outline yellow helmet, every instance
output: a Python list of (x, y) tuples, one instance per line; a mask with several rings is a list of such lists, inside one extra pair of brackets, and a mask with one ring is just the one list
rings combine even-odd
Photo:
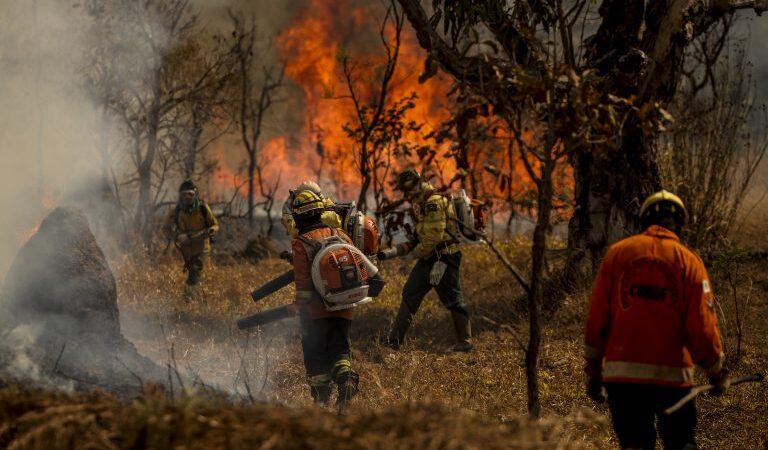
[(663, 211), (676, 216), (683, 223), (687, 222), (688, 214), (683, 201), (676, 195), (666, 190), (662, 190), (653, 194), (646, 198), (641, 208), (640, 213), (641, 219), (646, 218), (652, 215), (660, 213)]
[(322, 212), (325, 208), (324, 200), (317, 194), (310, 190), (304, 190), (296, 193), (291, 205), (294, 214), (299, 215), (307, 215)]
[(319, 185), (315, 181), (309, 180), (304, 180), (295, 190), (295, 192), (310, 191), (316, 194), (322, 198), (323, 197), (322, 191)]

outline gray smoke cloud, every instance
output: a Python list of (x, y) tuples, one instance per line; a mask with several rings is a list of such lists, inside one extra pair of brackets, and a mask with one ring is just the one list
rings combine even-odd
[(764, 104), (768, 103), (768, 15), (756, 16), (753, 11), (740, 13), (738, 17), (739, 21), (733, 34), (738, 37), (749, 38), (749, 58), (752, 62), (754, 66), (753, 73), (756, 85), (755, 100), (755, 104)]
[(20, 235), (37, 221), (44, 210), (43, 197), (58, 198), (73, 189), (78, 189), (92, 180), (97, 172), (98, 154), (93, 141), (95, 110), (78, 86), (79, 61), (83, 51), (83, 37), (80, 33), (80, 11), (65, 2), (42, 0), (23, 2), (0, 0), (0, 116), (0, 178), (2, 185), (0, 195), (0, 273), (5, 274), (10, 259), (19, 247)]

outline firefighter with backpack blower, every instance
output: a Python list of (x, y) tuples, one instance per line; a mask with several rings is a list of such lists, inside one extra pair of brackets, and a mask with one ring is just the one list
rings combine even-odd
[(175, 244), (182, 254), (185, 269), (188, 275), (185, 283), (184, 294), (184, 299), (188, 300), (194, 296), (199, 285), (201, 274), (210, 255), (212, 238), (218, 233), (219, 225), (217, 220), (210, 208), (200, 197), (198, 189), (191, 180), (186, 180), (180, 185), (178, 203), (170, 212), (163, 223), (163, 232), (166, 238)]
[(312, 397), (315, 402), (325, 405), (329, 402), (334, 382), (338, 388), (337, 405), (345, 406), (357, 393), (359, 376), (350, 363), (350, 332), (353, 316), (353, 307), (368, 301), (380, 293), (384, 283), (376, 268), (341, 229), (329, 227), (323, 220), (323, 212), (327, 210), (322, 196), (309, 189), (295, 193), (291, 206), (292, 214), (297, 230), (297, 236), (292, 243), (296, 299), (291, 308), (300, 315), (301, 339), (305, 367)]
[(435, 289), (442, 304), (450, 311), (456, 335), (456, 343), (452, 350), (459, 352), (467, 352), (472, 350), (470, 321), (469, 312), (464, 302), (460, 278), (461, 253), (459, 247), (460, 225), (454, 203), (449, 196), (438, 193), (432, 185), (422, 180), (420, 175), (414, 169), (407, 169), (398, 175), (396, 181), (397, 188), (412, 205), (415, 219), (416, 239), (379, 252), (377, 256), (380, 261), (410, 254), (416, 258), (416, 262), (402, 290), (402, 301), (391, 329), (383, 343), (397, 350), (403, 343), (408, 330), (424, 298), (430, 290)]

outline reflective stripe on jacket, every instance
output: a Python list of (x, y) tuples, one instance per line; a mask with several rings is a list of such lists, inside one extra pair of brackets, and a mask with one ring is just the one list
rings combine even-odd
[(591, 295), (585, 334), (585, 356), (587, 360), (587, 372), (594, 376), (602, 368), (603, 381), (631, 382), (678, 386), (692, 386), (694, 364), (714, 373), (722, 367), (723, 355), (712, 290), (707, 272), (700, 258), (682, 244), (673, 232), (658, 226), (652, 226), (643, 233), (618, 242), (609, 249), (602, 262)]
[[(344, 318), (350, 320), (354, 319), (353, 308), (336, 311), (330, 311), (326, 309), (323, 302), (312, 281), (311, 272), (312, 261), (304, 244), (301, 240), (295, 238), (292, 242), (295, 288), (296, 286), (296, 303), (303, 312), (308, 314), (311, 319), (316, 319), (334, 317)], [(305, 232), (300, 236), (313, 240), (321, 240), (332, 235), (331, 228), (324, 225)], [(351, 240), (342, 230), (338, 229), (338, 236), (352, 245)]]

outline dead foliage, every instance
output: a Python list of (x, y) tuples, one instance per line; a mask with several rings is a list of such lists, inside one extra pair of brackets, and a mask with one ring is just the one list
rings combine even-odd
[(129, 404), (122, 404), (110, 396), (97, 392), (81, 395), (68, 395), (26, 390), (13, 386), (0, 391), (0, 445), (9, 449), (124, 449), (147, 448), (225, 449), (246, 448), (290, 449), (297, 448), (372, 449), (500, 449), (513, 447), (538, 448), (590, 448), (587, 444), (573, 439), (572, 427), (590, 427), (600, 423), (592, 413), (585, 411), (566, 417), (531, 423), (522, 418), (501, 422), (437, 402), (409, 403), (376, 411), (352, 411), (343, 417), (318, 408), (293, 409), (284, 406), (232, 404), (221, 398), (203, 398), (190, 394), (172, 401), (161, 392), (148, 387), (145, 394)]

